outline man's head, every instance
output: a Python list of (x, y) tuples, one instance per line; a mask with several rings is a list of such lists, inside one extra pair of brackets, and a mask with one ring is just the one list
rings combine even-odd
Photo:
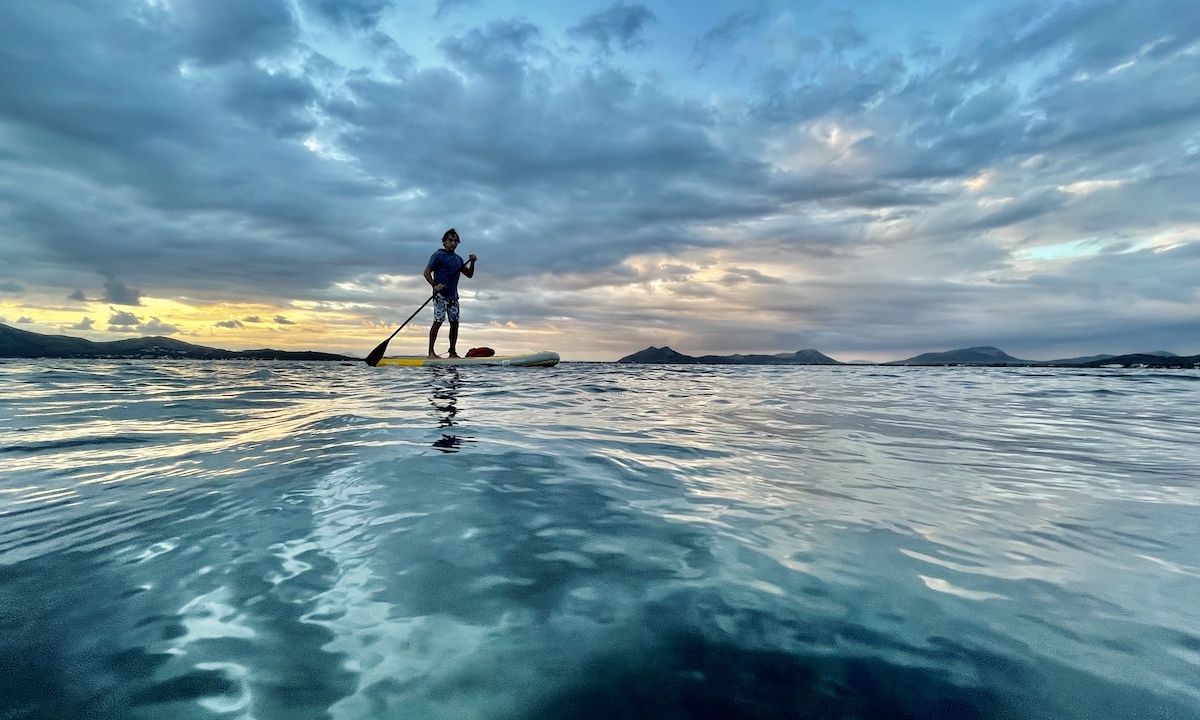
[(456, 248), (460, 241), (458, 234), (454, 228), (451, 228), (443, 234), (442, 243), (444, 248), (452, 251)]

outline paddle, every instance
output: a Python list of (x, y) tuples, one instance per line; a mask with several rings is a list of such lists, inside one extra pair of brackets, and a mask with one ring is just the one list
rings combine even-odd
[(385, 340), (374, 349), (365, 359), (366, 364), (373, 367), (376, 366), (383, 357), (389, 342), (402, 329), (431, 301), (436, 297), (436, 293), (431, 296)]
[[(373, 367), (376, 366), (383, 357), (389, 342), (402, 329), (431, 301), (436, 297), (437, 293), (434, 293), (385, 340), (372, 351), (365, 359), (366, 364)], [(466, 267), (468, 260), (459, 269), (459, 274)]]

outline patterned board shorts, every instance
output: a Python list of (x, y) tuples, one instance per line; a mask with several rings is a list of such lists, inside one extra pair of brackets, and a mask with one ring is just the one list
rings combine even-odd
[(434, 303), (434, 318), (435, 322), (444, 322), (448, 317), (451, 323), (455, 323), (459, 322), (459, 302), (457, 299), (453, 300), (448, 300), (439, 294), (435, 296)]

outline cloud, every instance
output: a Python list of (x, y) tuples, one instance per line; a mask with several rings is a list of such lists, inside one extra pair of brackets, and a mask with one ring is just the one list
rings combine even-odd
[[(489, 22), (485, 27), (473, 29), (463, 35), (447, 37), (438, 44), (451, 64), (469, 74), (502, 83), (509, 83), (522, 79), (536, 58), (545, 52), (542, 42), (542, 31), (537, 25), (521, 20)], [(422, 84), (412, 88), (418, 91), (434, 90)], [(425, 75), (427, 79), (442, 80), (439, 72), (432, 77)], [(454, 96), (442, 94), (437, 100), (443, 100)], [(456, 83), (446, 89), (453, 93)]]
[(730, 267), (725, 273), (720, 282), (725, 285), (753, 284), (766, 285), (773, 285), (780, 284), (784, 281), (780, 278), (768, 275), (754, 269)]
[(368, 30), (377, 25), (384, 12), (392, 7), (393, 3), (389, 0), (303, 0), (304, 6), (330, 22), (337, 27), (361, 30)]
[(150, 321), (142, 324), (139, 330), (142, 334), (151, 335), (171, 335), (176, 334), (180, 331), (176, 326), (163, 322), (157, 317), (152, 316)]
[[(249, 3), (238, 0), (180, 0), (170, 5), (175, 14), (171, 18), (182, 33), (186, 53), (202, 64), (219, 65), (235, 61), (249, 61), (281, 51), (298, 38), (299, 26), (286, 0), (258, 0)], [(332, 2), (319, 4), (338, 5)]]
[(442, 19), (452, 12), (475, 5), (477, 0), (438, 0), (437, 3), (434, 17), (438, 19)]
[(110, 307), (111, 314), (108, 323), (110, 325), (137, 325), (141, 323), (141, 319), (129, 311), (120, 311)]
[(23, 316), (15, 320), (16, 324), (31, 324), (35, 322), (34, 319), (28, 316)]
[(859, 28), (853, 13), (848, 10), (835, 10), (827, 33), (831, 49), (836, 56), (841, 56), (849, 51), (863, 47), (867, 44), (868, 38)]
[(120, 311), (110, 307), (111, 314), (108, 323), (108, 331), (113, 332), (136, 332), (137, 328), (141, 323), (141, 319), (129, 311)]
[(693, 62), (698, 66), (703, 67), (722, 55), (754, 29), (769, 19), (768, 9), (765, 4), (754, 4), (749, 7), (738, 9), (707, 30), (704, 34), (694, 45), (692, 51)]
[(84, 316), (79, 322), (69, 326), (67, 329), (88, 331), (93, 329), (95, 321), (91, 318)]
[(1096, 180), (1080, 180), (1064, 185), (1057, 186), (1057, 189), (1062, 192), (1074, 195), (1085, 195), (1102, 190), (1118, 188), (1125, 184), (1127, 181), (1116, 179), (1098, 179)]
[(307, 78), (280, 72), (269, 73), (255, 66), (243, 66), (226, 72), (224, 79), (225, 106), (235, 115), (256, 126), (267, 130), (276, 136), (285, 138), (298, 136), (311, 132), (316, 126), (316, 121), (307, 108), (317, 100), (316, 90)]
[(68, 296), (68, 299), (74, 300), (80, 302), (87, 302), (88, 300), (82, 291), (83, 290), (76, 289), (72, 294)]
[(219, 321), (213, 324), (217, 327), (232, 329), (244, 328), (244, 324), (240, 321), (232, 318), (231, 320)]
[(102, 301), (120, 305), (140, 306), (143, 294), (141, 290), (128, 287), (115, 277), (110, 275), (105, 282), (105, 293)]
[(601, 10), (596, 11), (586, 17), (577, 24), (568, 29), (569, 35), (592, 41), (605, 54), (611, 54), (613, 45), (618, 45), (626, 51), (645, 46), (644, 29), (647, 24), (658, 20), (653, 12), (641, 4), (628, 5), (619, 1)]
[(294, 325), (295, 323), (284, 316), (280, 315), (276, 315), (274, 318), (274, 323), (281, 325)]
[(261, 323), (262, 321), (259, 316), (247, 316), (249, 317), (242, 318), (242, 322), (249, 323)]
[(13, 294), (21, 294), (25, 288), (18, 283), (13, 281), (4, 281), (0, 283), (0, 293)]

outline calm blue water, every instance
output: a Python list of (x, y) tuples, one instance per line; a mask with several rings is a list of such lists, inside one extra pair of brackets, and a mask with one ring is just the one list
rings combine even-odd
[(1200, 372), (1018, 369), (679, 367), (585, 364), (546, 369), (371, 369), (360, 364), (2, 361), (0, 376), (0, 718), (1197, 718), (1200, 707)]

